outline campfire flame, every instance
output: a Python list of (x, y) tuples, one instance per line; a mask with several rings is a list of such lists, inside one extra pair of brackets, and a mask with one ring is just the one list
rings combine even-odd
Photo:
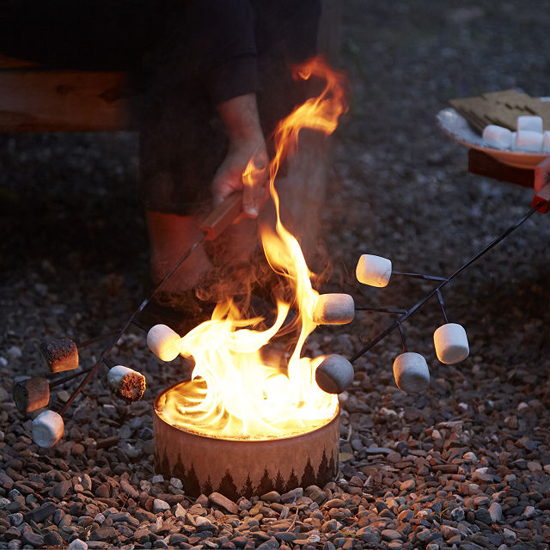
[[(276, 320), (268, 330), (258, 330), (261, 318), (245, 319), (231, 299), (218, 303), (211, 319), (198, 326), (181, 339), (182, 354), (191, 356), (196, 360), (191, 382), (185, 382), (165, 393), (158, 410), (164, 420), (177, 427), (204, 435), (227, 439), (263, 440), (298, 435), (325, 425), (335, 416), (338, 408), (337, 396), (323, 392), (315, 382), (315, 371), (323, 359), (300, 357), (307, 337), (317, 327), (311, 318), (319, 295), (312, 287), (311, 278), (314, 274), (309, 270), (298, 242), (281, 222), (279, 197), (275, 187), (275, 180), (282, 161), (296, 151), (300, 131), (306, 128), (330, 134), (336, 129), (339, 117), (345, 110), (343, 75), (334, 71), (319, 57), (295, 69), (295, 77), (307, 80), (313, 77), (325, 80), (325, 87), (318, 97), (309, 99), (279, 123), (274, 135), (276, 153), (269, 167), (269, 188), (277, 213), (275, 229), (262, 227), (261, 238), (266, 258), (274, 271), (288, 280), (294, 294), (292, 304), (278, 299)], [(268, 364), (261, 352), (283, 325), (292, 307), (297, 311), (293, 326), (299, 335), (286, 367)], [(243, 178), (253, 177), (256, 169), (251, 159)]]

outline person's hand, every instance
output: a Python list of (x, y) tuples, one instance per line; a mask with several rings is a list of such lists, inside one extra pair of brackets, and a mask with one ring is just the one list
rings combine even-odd
[(248, 94), (226, 101), (218, 106), (218, 110), (227, 130), (230, 142), (228, 154), (218, 169), (212, 183), (214, 203), (219, 203), (236, 191), (243, 190), (243, 212), (247, 217), (257, 218), (261, 208), (267, 199), (268, 195), (267, 185), (269, 172), (269, 162), (264, 137), (260, 127), (255, 95)]

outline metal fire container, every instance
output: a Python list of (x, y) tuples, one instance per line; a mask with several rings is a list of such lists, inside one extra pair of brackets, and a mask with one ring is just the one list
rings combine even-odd
[(338, 471), (339, 407), (332, 419), (324, 426), (299, 435), (267, 440), (232, 440), (200, 435), (172, 425), (162, 419), (160, 404), (164, 395), (183, 383), (179, 383), (166, 389), (157, 396), (154, 405), (155, 469), (166, 477), (175, 477), (182, 480), (185, 493), (194, 497), (216, 491), (235, 501), (241, 496), (249, 497), (254, 494), (264, 494), (273, 490), (282, 493), (301, 486), (305, 487), (314, 484), (322, 486), (334, 478)]

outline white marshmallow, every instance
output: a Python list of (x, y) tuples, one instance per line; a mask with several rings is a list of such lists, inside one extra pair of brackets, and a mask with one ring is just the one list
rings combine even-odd
[(147, 338), (147, 344), (151, 352), (153, 352), (161, 361), (169, 362), (175, 359), (180, 354), (180, 347), (181, 337), (168, 326), (161, 324), (157, 324), (148, 331)]
[(315, 378), (318, 385), (321, 389), (327, 393), (338, 394), (343, 392), (352, 382), (354, 378), (354, 369), (351, 363), (341, 355), (333, 354), (327, 356), (317, 368), (315, 372)]
[(384, 287), (388, 285), (392, 271), (392, 263), (389, 259), (374, 255), (362, 254), (359, 260), (356, 269), (356, 276), (358, 281), (363, 284), (376, 287)]
[(514, 148), (519, 151), (532, 152), (539, 152), (542, 150), (543, 140), (543, 134), (536, 132), (523, 130), (521, 131), (517, 131), (515, 137)]
[(122, 365), (118, 365), (111, 368), (108, 374), (108, 380), (111, 390), (118, 396), (130, 403), (140, 400), (145, 391), (146, 387), (145, 377), (140, 373)]
[(441, 326), (435, 331), (433, 336), (436, 354), (440, 362), (447, 364), (456, 364), (466, 359), (469, 354), (469, 348), (467, 336), (465, 329), (461, 325), (454, 323), (448, 323)]
[(494, 125), (488, 125), (483, 129), (482, 137), (485, 144), (491, 147), (502, 149), (508, 149), (512, 147), (513, 141), (512, 133), (509, 129)]
[(332, 294), (325, 294), (319, 295), (317, 302), (312, 315), (313, 322), (319, 325), (340, 325), (349, 323), (354, 319), (355, 311), (354, 300), (350, 295), (334, 293)]
[(519, 116), (517, 119), (517, 131), (530, 131), (539, 133), (543, 133), (543, 121), (542, 117), (538, 116)]
[(46, 410), (36, 417), (32, 423), (32, 437), (34, 442), (41, 447), (49, 448), (55, 445), (64, 435), (64, 423), (62, 417), (57, 413), (50, 410)]
[(402, 390), (408, 393), (415, 393), (423, 391), (428, 387), (430, 379), (430, 374), (428, 366), (423, 356), (414, 352), (405, 352), (398, 356), (394, 362), (393, 367), (394, 378), (398, 387)]
[(543, 134), (543, 152), (548, 153), (550, 153), (550, 131), (545, 131)]

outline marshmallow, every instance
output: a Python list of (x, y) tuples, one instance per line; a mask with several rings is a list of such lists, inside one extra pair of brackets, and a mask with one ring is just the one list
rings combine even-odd
[(145, 377), (140, 373), (122, 365), (118, 365), (111, 368), (108, 374), (108, 381), (112, 391), (119, 397), (123, 399), (128, 403), (132, 403), (141, 399), (145, 391), (146, 387)]
[(41, 447), (49, 448), (56, 444), (64, 435), (64, 423), (62, 417), (57, 413), (50, 410), (46, 410), (36, 417), (32, 423), (32, 437), (34, 442)]
[(22, 412), (29, 413), (48, 406), (50, 398), (50, 389), (48, 380), (41, 377), (33, 377), (15, 383), (12, 392), (14, 401), (17, 408)]
[(168, 326), (161, 324), (157, 324), (148, 331), (147, 338), (147, 345), (151, 351), (162, 361), (169, 362), (175, 359), (180, 354), (180, 347), (181, 337)]
[(512, 148), (513, 140), (512, 132), (508, 129), (495, 125), (489, 125), (484, 128), (482, 135), (483, 140), (486, 145), (499, 149), (507, 149)]
[(414, 352), (405, 352), (397, 357), (393, 365), (393, 371), (395, 380), (398, 387), (402, 390), (408, 393), (415, 393), (423, 391), (428, 387), (430, 379), (430, 375), (428, 366), (423, 356)]
[(545, 131), (543, 134), (543, 152), (548, 153), (550, 153), (550, 131)]
[(542, 117), (538, 116), (519, 116), (517, 119), (517, 131), (530, 131), (539, 133), (543, 133), (543, 121)]
[(336, 394), (342, 393), (351, 383), (354, 377), (354, 370), (352, 364), (342, 356), (335, 354), (327, 355), (315, 371), (315, 378), (318, 385), (321, 389), (327, 393)]
[(392, 270), (392, 262), (388, 259), (376, 255), (362, 254), (359, 260), (356, 269), (356, 276), (358, 281), (363, 284), (376, 287), (384, 287), (388, 285)]
[(354, 319), (355, 311), (354, 300), (350, 295), (333, 293), (334, 294), (325, 294), (319, 295), (312, 317), (313, 322), (319, 325), (340, 325), (349, 323)]
[(535, 152), (533, 153), (541, 152), (543, 143), (543, 134), (536, 132), (524, 130), (520, 131), (518, 130), (516, 133), (514, 145), (515, 150), (529, 152)]
[(56, 373), (64, 371), (73, 370), (77, 368), (79, 364), (79, 358), (76, 344), (70, 338), (62, 338), (42, 342), (40, 346), (40, 350), (48, 365), (52, 373)]
[(454, 323), (448, 323), (441, 326), (435, 331), (433, 336), (436, 354), (440, 362), (447, 364), (455, 364), (460, 362), (467, 358), (469, 354), (469, 348), (467, 336), (465, 329), (461, 325)]

